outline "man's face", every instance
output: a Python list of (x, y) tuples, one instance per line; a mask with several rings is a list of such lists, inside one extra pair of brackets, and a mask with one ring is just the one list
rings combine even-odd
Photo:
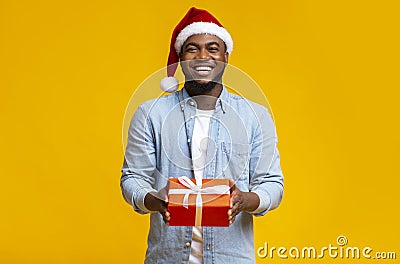
[(221, 79), (225, 68), (225, 65), (228, 61), (228, 54), (226, 51), (225, 43), (218, 37), (210, 34), (196, 34), (198, 35), (193, 35), (186, 40), (182, 47), (182, 50), (180, 56), (180, 62), (186, 81), (194, 81), (201, 85), (205, 85), (210, 82), (221, 83)]

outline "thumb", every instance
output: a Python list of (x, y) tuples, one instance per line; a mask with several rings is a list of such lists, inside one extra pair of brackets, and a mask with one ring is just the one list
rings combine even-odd
[(232, 193), (232, 192), (236, 190), (236, 188), (235, 183), (233, 179), (229, 179), (230, 192)]

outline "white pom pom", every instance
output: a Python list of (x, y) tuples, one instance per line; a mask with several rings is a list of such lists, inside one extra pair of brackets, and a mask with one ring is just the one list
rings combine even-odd
[(177, 78), (173, 77), (166, 77), (162, 79), (160, 83), (160, 87), (164, 92), (168, 92), (170, 93), (175, 92), (178, 88), (179, 83)]

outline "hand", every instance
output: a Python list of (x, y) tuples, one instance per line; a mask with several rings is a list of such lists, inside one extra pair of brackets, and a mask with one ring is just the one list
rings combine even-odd
[(241, 212), (243, 211), (247, 212), (251, 212), (257, 209), (260, 201), (258, 195), (254, 193), (250, 192), (243, 192), (238, 189), (235, 185), (233, 181), (233, 180), (230, 181), (231, 191), (230, 206), (231, 210), (228, 210), (229, 223), (232, 224), (235, 220), (236, 216)]
[(170, 214), (167, 210), (168, 198), (168, 184), (158, 192), (151, 192), (146, 194), (144, 202), (146, 208), (152, 211), (158, 211), (163, 217), (163, 219), (166, 225), (169, 225), (170, 218)]

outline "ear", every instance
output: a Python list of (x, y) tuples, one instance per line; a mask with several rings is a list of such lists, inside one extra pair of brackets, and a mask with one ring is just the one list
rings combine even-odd
[(225, 52), (224, 56), (225, 58), (225, 63), (228, 63), (229, 55), (229, 53)]

